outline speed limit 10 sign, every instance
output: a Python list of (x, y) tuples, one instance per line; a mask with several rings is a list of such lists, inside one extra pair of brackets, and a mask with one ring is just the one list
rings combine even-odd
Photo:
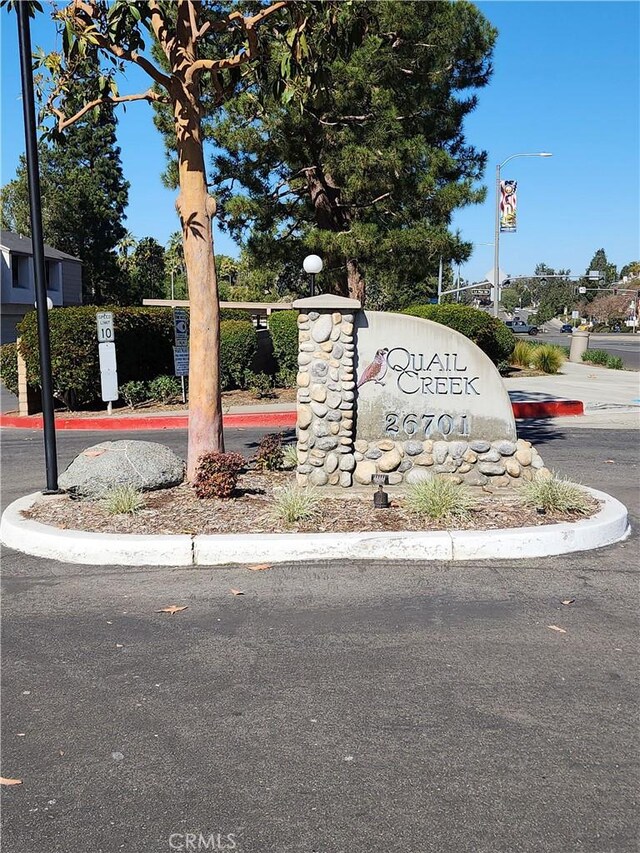
[(97, 328), (98, 343), (114, 342), (113, 312), (99, 312), (96, 314)]

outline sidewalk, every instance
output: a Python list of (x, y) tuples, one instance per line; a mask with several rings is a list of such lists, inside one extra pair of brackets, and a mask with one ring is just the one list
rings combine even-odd
[[(640, 424), (640, 373), (632, 371), (616, 371), (596, 366), (566, 362), (557, 376), (516, 377), (503, 379), (511, 399), (516, 419), (546, 419), (573, 416), (575, 425), (610, 427), (615, 426), (637, 428)], [(142, 414), (138, 411), (117, 410), (110, 416), (80, 417), (65, 413), (56, 415), (56, 428), (63, 430), (132, 430), (185, 429), (189, 423), (187, 414), (168, 411)], [(246, 406), (232, 406), (224, 411), (224, 426), (228, 428), (267, 428), (282, 429), (295, 427), (296, 419), (295, 405), (291, 403), (272, 403)], [(0, 427), (25, 428), (42, 428), (42, 415), (20, 417), (14, 414), (1, 414)]]

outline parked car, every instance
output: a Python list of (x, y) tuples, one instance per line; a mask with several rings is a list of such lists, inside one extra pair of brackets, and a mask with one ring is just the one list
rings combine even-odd
[(516, 334), (527, 334), (535, 337), (539, 332), (539, 328), (534, 325), (530, 325), (519, 319), (517, 318), (511, 321), (505, 321), (507, 326)]
[(573, 328), (572, 324), (566, 323), (561, 326), (560, 332), (563, 333), (572, 333), (573, 329)]

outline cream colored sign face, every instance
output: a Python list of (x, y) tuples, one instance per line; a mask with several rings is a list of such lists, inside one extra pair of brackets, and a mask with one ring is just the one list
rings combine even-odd
[(396, 440), (455, 439), (515, 440), (516, 432), (511, 402), (497, 369), (486, 355), (465, 336), (437, 323), (405, 315), (366, 311), (358, 313), (356, 322), (357, 439), (372, 440), (385, 437)]

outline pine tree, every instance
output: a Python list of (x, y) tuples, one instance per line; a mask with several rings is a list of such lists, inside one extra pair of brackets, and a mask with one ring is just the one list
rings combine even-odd
[(474, 187), (485, 167), (485, 155), (466, 142), (462, 122), (477, 104), (472, 91), (488, 83), (495, 31), (471, 3), (375, 1), (366, 3), (317, 4), (315, 20), (307, 33), (308, 74), (289, 84), (282, 81), (282, 66), (290, 57), (272, 54), (270, 65), (262, 66), (255, 85), (226, 105), (224, 118), (213, 126), (212, 136), (224, 152), (215, 158), (214, 178), (221, 204), (221, 221), (260, 263), (300, 265), (305, 254), (312, 250), (324, 257), (325, 268), (320, 284), (341, 294), (366, 299), (372, 307), (401, 307), (434, 291), (440, 256), (460, 262), (468, 257), (472, 247), (449, 230), (453, 210), (484, 199), (484, 190)]
[[(80, 258), (83, 263), (83, 300), (89, 303), (126, 303), (130, 298), (127, 277), (117, 259), (116, 246), (126, 233), (124, 223), (129, 184), (124, 178), (116, 138), (116, 122), (112, 105), (104, 103), (96, 107), (68, 129), (65, 134), (39, 146), (39, 154), (44, 236), (46, 242), (58, 249)], [(21, 157), (15, 179), (3, 188), (2, 227), (26, 235), (30, 234), (28, 191), (25, 157)], [(68, 110), (73, 111), (97, 90), (97, 60), (94, 52), (89, 51), (85, 60), (77, 69), (65, 98)]]

